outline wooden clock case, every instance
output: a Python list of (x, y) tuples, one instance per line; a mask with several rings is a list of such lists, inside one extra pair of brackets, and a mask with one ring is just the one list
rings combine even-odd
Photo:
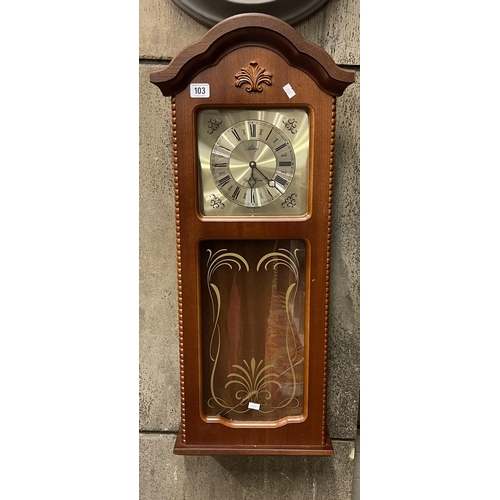
[[(293, 28), (279, 19), (263, 14), (241, 14), (218, 23), (199, 41), (187, 47), (164, 69), (151, 73), (150, 81), (158, 86), (164, 96), (171, 96), (173, 129), (180, 355), (181, 421), (174, 454), (331, 455), (333, 450), (326, 424), (326, 393), (330, 263), (336, 99), (355, 78), (354, 72), (339, 68), (323, 49), (307, 41)], [(208, 240), (238, 240), (291, 239), (305, 240), (308, 249), (306, 299), (307, 304), (304, 367), (304, 410), (301, 419), (284, 419), (262, 426), (257, 422), (241, 426), (207, 420), (203, 411), (203, 344), (200, 333), (201, 315), (200, 242)], [(211, 217), (203, 217), (199, 209), (196, 115), (200, 107), (223, 108), (305, 108), (310, 115), (309, 166), (309, 194), (307, 214), (297, 217), (287, 216)], [(211, 97), (203, 99), (190, 97), (191, 83), (209, 83)], [(251, 75), (253, 69), (255, 80), (248, 82), (238, 82), (238, 73), (245, 71)], [(259, 72), (270, 76), (268, 83), (258, 79)], [(283, 88), (289, 84), (295, 93), (291, 98)]]

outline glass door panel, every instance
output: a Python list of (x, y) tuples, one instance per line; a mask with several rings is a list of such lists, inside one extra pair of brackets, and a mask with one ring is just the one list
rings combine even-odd
[(305, 419), (304, 396), (304, 377), (306, 274), (306, 244), (304, 240), (288, 239), (284, 240), (214, 240), (202, 242), (200, 247), (202, 319), (202, 341), (203, 407), (205, 417), (210, 421), (227, 421), (226, 425), (277, 425), (271, 423), (284, 419), (280, 424)]

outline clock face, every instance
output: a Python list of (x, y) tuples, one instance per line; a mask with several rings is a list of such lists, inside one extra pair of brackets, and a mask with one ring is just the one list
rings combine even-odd
[(268, 204), (281, 197), (287, 190), (293, 180), (295, 169), (295, 155), (291, 143), (281, 130), (271, 123), (265, 121), (248, 119), (231, 126), (221, 133), (212, 150), (210, 164), (213, 179), (218, 189), (230, 201), (246, 207), (261, 207)]
[(309, 120), (308, 111), (301, 109), (271, 109), (261, 110), (203, 109), (198, 116), (198, 143), (200, 211), (203, 216), (298, 216), (307, 214), (308, 198)]

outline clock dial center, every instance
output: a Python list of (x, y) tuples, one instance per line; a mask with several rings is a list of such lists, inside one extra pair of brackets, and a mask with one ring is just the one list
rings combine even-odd
[(237, 145), (231, 153), (229, 164), (229, 169), (233, 177), (237, 183), (245, 187), (263, 186), (268, 183), (275, 173), (276, 167), (276, 157), (270, 146), (261, 141), (257, 140), (246, 140)]

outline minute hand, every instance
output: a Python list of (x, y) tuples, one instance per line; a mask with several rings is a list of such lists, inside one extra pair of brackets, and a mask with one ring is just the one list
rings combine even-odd
[(268, 182), (269, 184), (270, 179), (257, 168), (259, 167), (254, 167), (254, 169), (258, 171)]

